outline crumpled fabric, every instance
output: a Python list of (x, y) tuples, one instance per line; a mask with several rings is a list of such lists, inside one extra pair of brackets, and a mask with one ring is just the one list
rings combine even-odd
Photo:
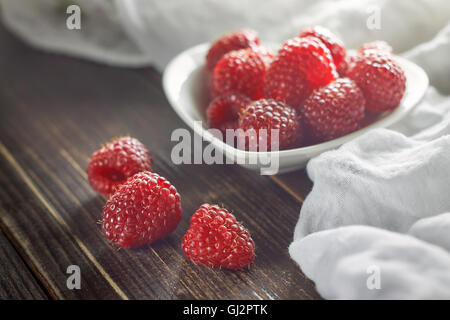
[[(308, 277), (315, 281), (318, 291), (324, 298), (333, 299), (450, 299), (450, 199), (448, 192), (450, 185), (450, 99), (431, 86), (421, 103), (406, 117), (390, 128), (373, 130), (335, 150), (324, 153), (310, 161), (307, 166), (307, 174), (314, 183), (312, 190), (303, 203), (294, 234), (294, 239), (289, 248), (290, 254)], [(443, 92), (448, 92), (450, 83), (450, 25), (446, 25), (431, 39), (414, 47), (402, 55), (421, 65), (427, 72), (433, 84)]]

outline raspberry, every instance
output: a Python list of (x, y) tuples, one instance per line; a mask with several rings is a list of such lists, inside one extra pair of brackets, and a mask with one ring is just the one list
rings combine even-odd
[(305, 29), (300, 32), (299, 37), (313, 37), (319, 39), (329, 50), (332, 56), (335, 66), (338, 71), (344, 69), (346, 64), (345, 60), (346, 54), (346, 50), (342, 41), (334, 34), (329, 30), (323, 27), (319, 26), (314, 27)]
[(223, 123), (217, 127), (222, 133), (224, 139), (226, 136), (226, 129), (232, 129), (234, 130), (238, 128), (238, 121), (236, 120), (231, 120), (233, 121), (228, 121)]
[(249, 266), (253, 262), (255, 255), (255, 245), (247, 229), (242, 226), (236, 219), (234, 215), (228, 212), (225, 208), (221, 208), (217, 205), (203, 204), (194, 214), (190, 220), (190, 226), (183, 238), (181, 247), (187, 259), (192, 260), (195, 264), (204, 265), (211, 267), (221, 267), (231, 269), (241, 269)]
[(298, 108), (304, 100), (308, 97), (312, 90), (327, 84), (339, 76), (338, 75), (330, 53), (323, 43), (316, 39), (311, 37), (304, 38), (293, 38), (284, 43), (270, 66), (266, 76), (266, 82), (264, 87), (264, 91), (267, 97), (282, 101), (293, 107)]
[(120, 247), (130, 249), (154, 242), (175, 230), (181, 218), (181, 212), (180, 197), (173, 185), (164, 178), (154, 173), (146, 171), (137, 173), (120, 186), (107, 202), (103, 211), (102, 229), (105, 237)]
[(259, 39), (258, 35), (256, 31), (246, 29), (248, 30), (239, 30), (225, 35), (220, 38), (213, 43), (210, 48), (206, 57), (207, 70), (212, 71), (217, 63), (222, 57), (222, 56), (231, 51), (248, 48), (258, 47), (259, 43)]
[(353, 81), (347, 78), (341, 78), (317, 90), (306, 100), (302, 108), (306, 124), (316, 138), (320, 141), (333, 139), (344, 135), (356, 130), (358, 127), (358, 121), (364, 117), (364, 109), (365, 101), (362, 92)]
[(263, 86), (268, 66), (274, 57), (271, 52), (261, 47), (256, 49), (245, 49), (229, 52), (220, 59), (214, 70), (214, 86), (215, 90), (218, 94), (231, 93), (241, 93), (255, 100), (263, 97)]
[(349, 69), (352, 64), (357, 58), (358, 54), (354, 51), (350, 51), (346, 56), (344, 60), (345, 61), (340, 64), (340, 68), (337, 70), (340, 77), (345, 77)]
[(213, 72), (207, 72), (206, 77), (206, 88), (209, 94), (209, 98), (212, 99), (213, 99), (217, 96), (217, 92), (215, 90), (214, 85), (214, 81)]
[(339, 76), (340, 77), (344, 77), (347, 71), (348, 67), (348, 60), (347, 58), (342, 61), (337, 69), (336, 69)]
[(354, 80), (363, 93), (366, 101), (366, 110), (373, 112), (382, 112), (395, 109), (399, 104), (405, 91), (406, 79), (402, 69), (396, 62), (391, 55), (380, 51), (366, 51), (363, 56), (359, 55), (351, 65), (347, 74), (347, 77)]
[(341, 77), (345, 77), (352, 64), (358, 59), (358, 56), (369, 54), (373, 51), (388, 54), (393, 54), (392, 47), (387, 43), (383, 41), (375, 41), (364, 44), (355, 51), (350, 51), (347, 55), (345, 59), (345, 63), (342, 63), (340, 68), (338, 72)]
[(91, 157), (90, 163), (87, 168), (87, 173), (89, 182), (93, 189), (102, 194), (109, 196), (115, 191), (116, 187), (125, 182), (128, 178), (136, 173), (147, 170), (152, 171), (152, 160), (150, 152), (141, 142), (134, 138), (126, 136), (114, 140), (98, 149)]
[(387, 42), (378, 40), (379, 41), (375, 41), (363, 44), (362, 46), (357, 49), (357, 52), (364, 55), (367, 51), (371, 52), (372, 51), (376, 51), (381, 52), (379, 51), (389, 54), (393, 54), (393, 50), (392, 48)]
[[(241, 110), (238, 124), (240, 129), (237, 134), (239, 145), (241, 148), (245, 146), (245, 150), (258, 151), (280, 150), (297, 146), (302, 142), (303, 134), (300, 122), (300, 118), (295, 109), (290, 107), (282, 102), (271, 99), (262, 99), (249, 104), (246, 108)], [(272, 146), (272, 139), (273, 129), (279, 130), (278, 134), (279, 136), (277, 141), (273, 141), (276, 145)], [(266, 129), (267, 137), (261, 130)], [(259, 150), (267, 145), (267, 149)], [(254, 130), (253, 135), (251, 130)]]
[(241, 94), (229, 93), (217, 97), (210, 103), (206, 111), (208, 126), (211, 128), (219, 128), (224, 133), (226, 128), (236, 128), (240, 110), (248, 105), (252, 101), (247, 97)]

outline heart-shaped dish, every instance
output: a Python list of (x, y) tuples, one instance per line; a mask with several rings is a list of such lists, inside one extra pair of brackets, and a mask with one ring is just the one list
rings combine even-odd
[[(394, 111), (381, 114), (377, 119), (361, 129), (339, 138), (314, 145), (286, 150), (267, 152), (251, 152), (238, 149), (223, 142), (207, 131), (205, 111), (209, 103), (204, 71), (205, 57), (211, 44), (205, 43), (193, 47), (182, 52), (171, 61), (166, 68), (163, 75), (163, 88), (169, 102), (175, 111), (187, 125), (205, 140), (211, 144), (233, 162), (252, 170), (260, 170), (264, 174), (282, 173), (304, 168), (308, 160), (324, 152), (335, 148), (375, 128), (387, 127), (397, 122), (407, 115), (422, 99), (428, 86), (429, 80), (423, 69), (412, 62), (400, 57), (395, 57), (403, 69), (407, 80), (405, 93), (399, 106)], [(275, 156), (277, 160), (277, 169), (263, 170), (268, 167), (268, 162)], [(200, 126), (198, 121), (203, 122)]]

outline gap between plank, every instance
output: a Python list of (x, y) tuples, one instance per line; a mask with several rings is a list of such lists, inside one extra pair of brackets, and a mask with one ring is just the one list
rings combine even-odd
[(41, 202), (55, 219), (66, 231), (75, 241), (82, 251), (86, 256), (94, 265), (99, 271), (105, 279), (119, 296), (124, 300), (128, 300), (128, 298), (124, 292), (120, 288), (95, 258), (89, 250), (79, 238), (70, 232), (70, 228), (63, 218), (59, 215), (52, 205), (48, 202), (29, 177), (7, 149), (0, 141), (0, 152), (6, 159), (9, 163), (17, 172), (33, 193)]
[(289, 187), (283, 182), (275, 176), (270, 176), (270, 178), (292, 196), (299, 202), (302, 204), (304, 201), (304, 199)]

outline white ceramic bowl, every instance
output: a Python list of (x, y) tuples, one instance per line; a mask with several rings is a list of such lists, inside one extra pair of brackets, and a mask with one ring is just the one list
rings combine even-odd
[[(205, 81), (204, 69), (205, 57), (210, 45), (208, 42), (191, 48), (181, 53), (172, 60), (165, 69), (163, 76), (163, 88), (169, 102), (175, 111), (187, 125), (205, 140), (213, 144), (216, 149), (221, 151), (228, 158), (248, 169), (259, 170), (268, 167), (267, 159), (276, 157), (279, 166), (278, 170), (261, 170), (262, 174), (282, 173), (304, 168), (308, 160), (330, 149), (334, 149), (374, 128), (387, 127), (400, 120), (418, 104), (424, 95), (428, 85), (428, 77), (421, 67), (403, 58), (396, 57), (404, 71), (407, 79), (406, 90), (400, 106), (392, 112), (381, 115), (379, 119), (367, 126), (354, 132), (336, 139), (310, 146), (280, 151), (264, 152), (250, 152), (237, 149), (221, 141), (208, 132), (206, 126), (205, 111), (209, 101)], [(196, 125), (196, 121), (202, 121), (202, 126)]]

